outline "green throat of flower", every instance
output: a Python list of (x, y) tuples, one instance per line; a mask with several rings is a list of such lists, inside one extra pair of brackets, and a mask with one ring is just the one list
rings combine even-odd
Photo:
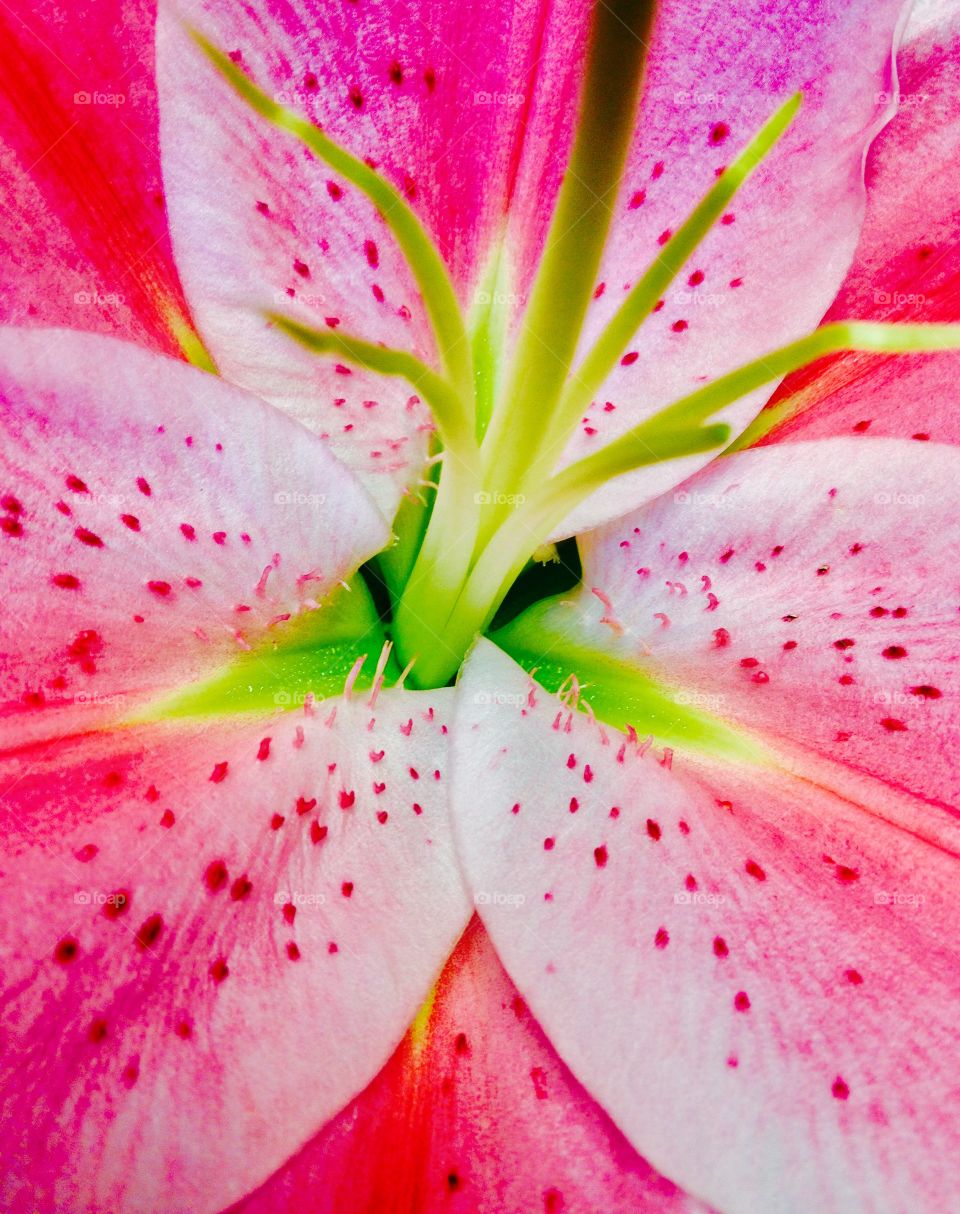
[[(826, 354), (849, 349), (894, 352), (959, 347), (960, 325), (832, 324), (700, 387), (583, 459), (556, 469), (581, 417), (664, 293), (745, 182), (786, 131), (802, 103), (799, 93), (785, 100), (712, 185), (628, 293), (585, 357), (576, 358), (585, 315), (594, 290), (636, 117), (653, 14), (654, 0), (619, 0), (594, 6), (575, 139), (532, 288), (504, 362), (503, 256), (493, 260), (467, 320), (441, 256), (406, 200), (388, 181), (302, 116), (269, 99), (228, 57), (198, 34), (193, 35), (208, 57), (248, 105), (276, 128), (297, 139), (372, 201), (388, 226), (420, 290), (438, 351), (438, 366), (429, 366), (408, 351), (387, 348), (358, 334), (314, 329), (280, 314), (268, 318), (292, 339), (318, 355), (409, 382), (434, 413), (437, 449), (426, 503), (406, 500), (394, 524), (397, 544), (379, 557), (379, 570), (390, 599), (386, 625), (367, 619), (361, 632), (366, 643), (389, 635), (400, 661), (373, 673), (361, 662), (364, 679), (396, 681), (400, 667), (410, 664), (409, 680), (414, 687), (442, 687), (454, 677), (475, 638), (487, 630), (502, 602), (535, 553), (580, 503), (613, 478), (650, 464), (725, 448), (731, 431), (716, 415), (736, 400)], [(638, 672), (621, 665), (619, 675), (599, 653), (593, 665), (609, 686), (598, 698), (612, 724), (628, 723), (617, 702), (657, 715), (657, 690), (648, 682), (638, 691)], [(287, 659), (320, 679), (318, 694), (333, 694), (356, 665), (347, 653), (313, 641), (289, 646)], [(723, 735), (689, 713), (678, 729), (695, 746)], [(570, 672), (593, 662), (588, 653), (560, 653), (558, 661)], [(234, 673), (200, 697), (208, 705), (227, 697)], [(527, 645), (528, 628), (514, 656), (537, 671)], [(560, 684), (563, 670), (551, 668), (547, 681)], [(509, 650), (511, 630), (497, 635)], [(195, 711), (187, 700), (176, 711)]]

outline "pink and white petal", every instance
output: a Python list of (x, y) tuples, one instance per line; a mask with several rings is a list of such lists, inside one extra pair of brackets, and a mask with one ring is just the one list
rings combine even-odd
[(641, 1159), (559, 1059), (502, 967), (482, 926), (475, 920), (459, 942), (438, 983), (425, 1020), (412, 1030), (373, 1083), (261, 1188), (234, 1206), (232, 1214), (343, 1214), (372, 1210), (439, 1214), (454, 1207), (478, 1214), (562, 1214), (608, 1214), (609, 1210), (678, 1214), (705, 1210)]
[[(304, 151), (292, 137), (279, 134), (237, 99), (189, 39), (181, 14), (161, 8), (157, 46), (164, 175), (178, 264), (201, 332), (224, 375), (288, 410), (327, 439), (388, 509), (423, 461), (430, 414), (411, 400), (410, 387), (361, 372), (337, 374), (336, 359), (318, 360), (264, 322), (262, 310), (284, 311), (313, 325), (339, 327), (435, 361), (432, 338), (418, 290), (383, 218), (360, 192)], [(307, 0), (295, 6), (272, 3), (257, 13), (209, 0), (185, 17), (225, 50), (272, 96), (315, 119), (336, 142), (375, 164), (406, 197), (440, 247), (466, 304), (501, 225), (551, 7), (542, 0), (525, 0), (496, 14), (482, 6), (424, 9), (413, 0), (381, 5), (326, 6)]]
[(960, 452), (950, 446), (890, 440), (837, 439), (766, 447), (719, 460), (672, 494), (583, 540), (584, 588), (554, 610), (553, 625), (572, 628), (591, 645), (626, 658), (689, 703), (757, 736), (779, 761), (931, 838), (960, 845), (960, 777), (949, 739), (960, 731), (960, 585), (956, 569), (960, 539), (954, 502), (960, 470)]
[[(954, 4), (942, 6), (937, 23), (904, 49), (899, 60), (900, 112), (874, 143), (868, 162), (867, 216), (853, 265), (826, 319), (858, 317), (886, 321), (956, 321), (960, 316), (960, 212), (952, 169), (960, 152), (960, 11)], [(785, 412), (789, 418), (772, 432), (767, 442), (849, 435), (887, 436), (958, 443), (960, 435), (953, 395), (960, 359), (956, 353), (881, 358), (851, 354), (833, 357), (787, 379), (770, 402), (770, 408)]]
[(0, 173), (6, 202), (0, 219), (3, 288), (0, 318), (4, 323), (54, 325), (122, 335), (154, 349), (176, 353), (168, 315), (185, 312), (171, 252), (161, 189), (153, 66), (153, 5), (143, 0), (108, 0), (64, 6), (44, 0), (28, 5), (5, 7), (0, 14)]
[(219, 1210), (260, 1183), (372, 1079), (394, 1050), (471, 914), (454, 857), (446, 801), (446, 725), (452, 693), (386, 692), (376, 702), (340, 699), (319, 712), (197, 724), (169, 722), (7, 752), (0, 776), (6, 871), (3, 882), (4, 1025), (2, 1071), (6, 1210), (169, 1214)]
[(94, 728), (102, 718), (134, 713), (141, 701), (201, 679), (275, 634), (272, 626), (315, 605), (385, 541), (388, 530), (367, 494), (314, 436), (261, 401), (182, 363), (111, 338), (58, 330), (0, 329), (0, 408), (6, 433), (0, 456), (0, 572), (4, 605), (0, 628), (0, 735), (6, 742)]
[(529, 676), (486, 641), (481, 643), (461, 678), (453, 753), (453, 806), (458, 846), (472, 891), (500, 891), (479, 909), (498, 954), (558, 1052), (645, 1158), (676, 1183), (731, 1214), (773, 1209), (789, 1214), (943, 1210), (956, 1202), (957, 1046), (954, 1022), (958, 990), (956, 856), (838, 796), (773, 770), (693, 763), (683, 754), (670, 765), (536, 689), (531, 703)]
[[(560, 462), (565, 464), (592, 451), (694, 388), (815, 328), (837, 292), (853, 254), (864, 213), (863, 158), (867, 145), (893, 109), (892, 50), (899, 36), (903, 6), (896, 0), (879, 4), (743, 0), (735, 6), (702, 0), (659, 6), (644, 97), (595, 300), (588, 313), (581, 348), (585, 353), (623, 299), (626, 291), (657, 256), (667, 233), (676, 229), (723, 168), (788, 96), (801, 89), (805, 99), (794, 125), (738, 195), (724, 219), (711, 232), (601, 389)], [(675, 485), (709, 460), (709, 454), (637, 471), (605, 486), (573, 513), (560, 530), (569, 535), (617, 516)], [(762, 389), (723, 412), (737, 434), (759, 410), (770, 389)]]

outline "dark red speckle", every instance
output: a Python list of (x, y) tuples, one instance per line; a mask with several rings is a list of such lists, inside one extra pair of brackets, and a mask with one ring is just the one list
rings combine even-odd
[(252, 889), (252, 883), (245, 874), (234, 880), (231, 886), (230, 896), (233, 901), (241, 901), (247, 898)]
[(66, 936), (57, 943), (54, 952), (54, 957), (57, 962), (62, 965), (67, 965), (75, 959), (79, 951), (79, 944), (75, 937), (71, 936)]
[(208, 890), (212, 893), (220, 892), (228, 880), (228, 872), (226, 866), (222, 860), (214, 860), (207, 867), (204, 873), (203, 880)]
[(97, 1017), (91, 1023), (88, 1032), (88, 1038), (91, 1043), (97, 1044), (104, 1040), (108, 1033), (108, 1028), (107, 1021), (101, 1017)]
[(162, 932), (164, 924), (161, 915), (153, 914), (143, 922), (136, 935), (137, 946), (142, 950), (146, 951), (154, 946)]

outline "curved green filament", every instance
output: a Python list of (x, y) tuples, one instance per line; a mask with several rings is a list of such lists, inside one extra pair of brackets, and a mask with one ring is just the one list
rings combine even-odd
[[(808, 365), (825, 356), (845, 351), (884, 353), (905, 353), (960, 349), (960, 324), (892, 324), (873, 322), (852, 321), (829, 324), (798, 340), (763, 356), (719, 378), (673, 403), (596, 454), (603, 455), (616, 450), (621, 444), (643, 439), (652, 424), (671, 430), (700, 424), (716, 412), (760, 387)], [(575, 464), (565, 471), (571, 472), (579, 465)]]
[[(285, 316), (269, 315), (280, 330), (316, 354), (409, 382), (430, 407), (437, 424), (432, 453), (443, 443), (431, 513), (412, 502), (404, 513), (397, 549), (381, 558), (396, 607), (393, 627), (401, 664), (416, 656), (412, 679), (421, 687), (441, 686), (455, 674), (474, 637), (484, 630), (526, 561), (576, 507), (610, 480), (649, 464), (719, 449), (729, 439), (729, 426), (713, 418), (731, 403), (826, 355), (848, 350), (888, 353), (960, 348), (960, 325), (890, 325), (861, 322), (831, 324), (699, 387), (602, 448), (551, 477), (553, 467), (579, 417), (642, 323), (740, 188), (789, 127), (802, 99), (794, 95), (778, 110), (715, 182), (626, 298), (575, 372), (571, 372), (607, 238), (633, 128), (655, 0), (611, 0), (595, 4), (575, 141), (509, 367), (499, 367), (508, 312), (498, 306), (499, 288), (510, 283), (507, 258), (492, 263), (483, 282), (490, 295), (471, 315), (469, 331), (442, 257), (410, 207), (393, 185), (299, 114), (274, 102), (216, 47), (194, 33), (205, 54), (248, 105), (278, 129), (292, 135), (375, 204), (407, 261), (425, 301), (439, 354), (435, 368), (413, 355), (337, 330), (316, 329)], [(339, 694), (361, 655), (380, 649), (353, 631), (338, 637), (332, 622), (303, 646), (284, 644), (279, 653), (247, 655), (181, 700), (159, 706), (166, 715), (244, 710), (288, 685), (315, 695)], [(594, 683), (593, 695), (606, 713), (641, 711), (665, 727), (678, 720), (685, 736), (719, 737), (713, 724), (676, 709), (647, 676), (625, 663), (585, 651), (565, 653), (548, 680), (565, 670)]]
[(680, 271), (723, 213), (740, 188), (788, 129), (802, 103), (802, 94), (796, 93), (778, 109), (716, 181), (682, 225), (670, 238), (655, 261), (634, 286), (579, 367), (570, 374), (551, 426), (548, 442), (555, 454), (560, 454), (583, 411), (615, 366), (638, 329)]
[(214, 66), (248, 105), (277, 128), (293, 135), (336, 172), (363, 192), (378, 209), (404, 254), (422, 294), (447, 376), (464, 399), (472, 402), (473, 392), (470, 347), (458, 301), (444, 261), (429, 236), (404, 198), (390, 183), (362, 160), (339, 146), (314, 124), (294, 111), (273, 101), (227, 56), (196, 30), (190, 29), (191, 36)]
[[(655, 8), (654, 0), (609, 0), (594, 6), (584, 85), (575, 140), (547, 236), (546, 249), (539, 266), (522, 323), (513, 362), (484, 443), (484, 469), (492, 495), (515, 492), (551, 469), (541, 469), (535, 456), (571, 366), (586, 310), (592, 295), (634, 126), (649, 34)], [(491, 511), (491, 526), (504, 511)]]
[(389, 377), (402, 377), (419, 391), (430, 407), (440, 433), (447, 445), (457, 448), (472, 444), (472, 420), (457, 392), (439, 375), (409, 352), (385, 347), (342, 331), (319, 330), (279, 314), (270, 312), (266, 314), (269, 320), (299, 344), (316, 354), (338, 356), (344, 361)]

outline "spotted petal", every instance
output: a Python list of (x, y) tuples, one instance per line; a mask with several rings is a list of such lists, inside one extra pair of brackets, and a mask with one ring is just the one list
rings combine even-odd
[(797, 771), (882, 811), (912, 830), (946, 841), (959, 826), (957, 768), (952, 748), (939, 742), (959, 731), (960, 588), (953, 574), (959, 542), (954, 505), (960, 457), (954, 447), (894, 440), (836, 439), (771, 447), (723, 459), (650, 507), (602, 530), (583, 542), (584, 586), (577, 596), (547, 612), (540, 625), (556, 635), (569, 632), (654, 677), (679, 707), (693, 707), (745, 732)]
[(475, 920), (446, 966), (428, 1009), (376, 1080), (347, 1109), (256, 1192), (237, 1204), (232, 1214), (349, 1214), (353, 1211), (416, 1209), (417, 1214), (439, 1214), (455, 1203), (483, 1214), (564, 1214), (607, 1214), (612, 1210), (634, 1210), (652, 1214), (706, 1214), (700, 1203), (684, 1194), (639, 1157), (558, 1059), (524, 1002), (507, 977), (483, 928)]
[(0, 830), (4, 839), (2, 1092), (6, 1210), (216, 1211), (257, 1185), (369, 1082), (395, 1047), (469, 916), (452, 853), (445, 801), (447, 693), (417, 695), (396, 690), (287, 711), (289, 693), (263, 703), (245, 692), (259, 680), (255, 666), (200, 717), (168, 698), (191, 680), (207, 680), (242, 651), (270, 672), (282, 654), (283, 616), (323, 616), (309, 609), (384, 538), (385, 527), (372, 502), (315, 438), (273, 409), (203, 373), (105, 338), (62, 333), (0, 335), (0, 380), (7, 437), (3, 455), (2, 531), (4, 748), (0, 754)]
[[(960, 314), (957, 285), (960, 220), (952, 172), (960, 146), (960, 17), (954, 4), (936, 5), (916, 38), (903, 49), (898, 66), (901, 99), (898, 115), (875, 141), (868, 162), (868, 199), (863, 231), (851, 269), (825, 319), (834, 320), (855, 316), (884, 321), (955, 321)], [(758, 420), (763, 426), (780, 419), (768, 442), (836, 436), (894, 436), (920, 441), (957, 442), (960, 437), (953, 401), (958, 363), (956, 353), (889, 358), (837, 355), (787, 379)]]
[[(430, 417), (424, 406), (411, 401), (410, 387), (308, 355), (263, 321), (264, 307), (434, 358), (433, 342), (415, 285), (382, 215), (351, 185), (244, 107), (190, 42), (179, 16), (163, 8), (158, 28), (158, 79), (161, 101), (164, 174), (180, 271), (203, 335), (225, 375), (288, 409), (329, 441), (389, 508), (398, 487), (410, 481), (423, 459)], [(189, 20), (221, 47), (275, 99), (316, 120), (332, 138), (385, 173), (437, 240), (464, 298), (476, 282), (505, 208), (539, 69), (548, 6), (529, 0), (493, 15), (487, 7), (424, 8), (415, 2), (396, 4), (268, 6), (258, 15), (214, 0), (190, 11)]]
[(0, 629), (1, 736), (23, 741), (27, 735), (83, 730), (122, 708), (128, 714), (149, 699), (196, 682), (275, 637), (284, 623), (319, 602), (385, 541), (385, 527), (362, 489), (313, 437), (268, 406), (204, 373), (112, 339), (67, 331), (0, 330), (0, 389), (6, 436), (0, 458), (0, 534), (5, 604)]
[[(764, 0), (746, 0), (733, 5), (700, 0), (694, 4), (659, 4), (635, 138), (614, 214), (611, 236), (585, 326), (580, 352), (588, 350), (634, 284), (718, 175), (787, 97), (801, 89), (804, 103), (791, 129), (748, 181), (625, 351), (619, 364), (598, 390), (561, 462), (588, 454), (679, 396), (815, 328), (833, 298), (853, 255), (864, 211), (863, 159), (866, 146), (893, 111), (892, 49), (897, 41), (902, 4), (771, 4)], [(581, 531), (617, 515), (679, 482), (711, 457), (706, 455), (635, 472), (602, 488), (564, 523), (563, 534)], [(752, 395), (721, 415), (738, 432), (759, 409), (769, 388)]]
[(556, 703), (489, 642), (480, 643), (459, 685), (453, 792), (458, 839), (472, 889), (501, 891), (479, 910), (503, 963), (561, 1056), (643, 1155), (669, 1178), (730, 1214), (912, 1210), (936, 1212), (954, 1203), (957, 1045), (953, 1022), (957, 993), (957, 852), (883, 819), (873, 809), (770, 767), (699, 761), (686, 752), (667, 757)]

